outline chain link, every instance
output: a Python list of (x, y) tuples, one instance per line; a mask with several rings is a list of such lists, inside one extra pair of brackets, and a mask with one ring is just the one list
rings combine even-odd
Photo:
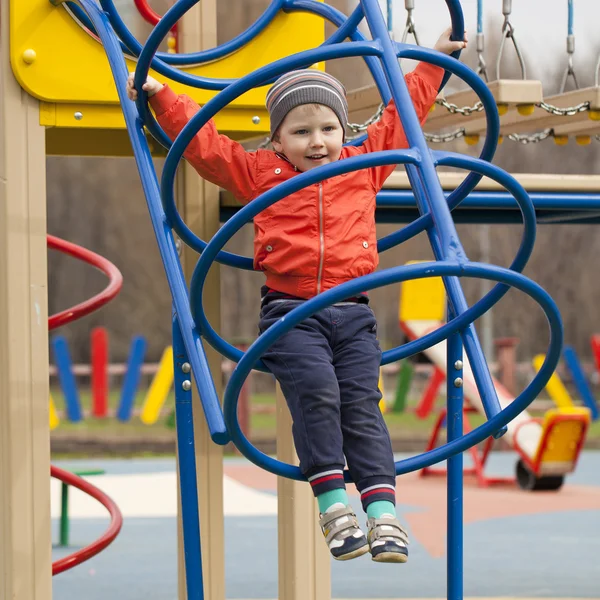
[(545, 102), (537, 103), (536, 102), (536, 106), (554, 115), (561, 116), (572, 116), (581, 112), (589, 111), (591, 109), (591, 105), (589, 101), (586, 101), (572, 107), (562, 108), (554, 106)]
[(553, 129), (546, 129), (540, 132), (532, 134), (508, 134), (507, 137), (510, 141), (516, 142), (525, 145), (534, 143), (538, 143), (543, 141), (554, 135)]
[(437, 104), (445, 108), (452, 114), (460, 114), (464, 116), (470, 116), (472, 113), (484, 111), (484, 106), (482, 102), (478, 101), (475, 105), (470, 107), (469, 106), (459, 107), (458, 105), (448, 102), (444, 98), (436, 100), (436, 104)]
[(380, 104), (375, 114), (370, 117), (363, 123), (348, 123), (347, 125), (350, 130), (354, 133), (361, 133), (365, 131), (372, 124), (379, 120), (385, 110), (385, 106), (382, 104)]
[[(572, 116), (582, 112), (591, 110), (591, 103), (587, 101), (571, 107), (561, 108), (543, 101), (534, 105), (556, 116)], [(470, 116), (472, 113), (484, 111), (484, 106), (480, 100), (473, 106), (460, 107), (443, 99), (438, 99), (435, 103), (445, 108), (452, 114), (460, 114), (464, 116)]]
[(425, 139), (431, 143), (448, 143), (454, 141), (463, 137), (466, 135), (466, 131), (464, 128), (460, 128), (452, 132), (444, 134), (432, 134), (424, 132)]

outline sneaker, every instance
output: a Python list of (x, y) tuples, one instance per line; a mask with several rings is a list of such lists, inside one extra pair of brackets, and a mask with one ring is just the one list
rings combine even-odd
[(320, 515), (320, 519), (319, 524), (324, 535), (327, 544), (334, 559), (342, 561), (352, 559), (367, 553), (369, 550), (369, 545), (366, 537), (360, 528), (356, 516), (351, 507), (347, 506), (346, 507), (335, 509)]
[(409, 542), (407, 533), (402, 527), (397, 519), (391, 515), (384, 515), (379, 519), (372, 518), (367, 520), (368, 531), (367, 536), (373, 561), (391, 563), (405, 563), (408, 559), (408, 550), (407, 546)]

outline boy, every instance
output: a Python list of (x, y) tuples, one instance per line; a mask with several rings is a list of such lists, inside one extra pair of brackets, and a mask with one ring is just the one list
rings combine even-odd
[[(293, 436), (300, 463), (318, 501), (321, 527), (331, 553), (336, 560), (347, 560), (371, 552), (373, 561), (406, 563), (408, 538), (395, 515), (395, 467), (389, 434), (378, 406), (381, 395), (378, 388), (381, 353), (376, 334), (376, 320), (366, 295), (360, 295), (318, 312), (278, 339), (262, 358), (282, 387), (293, 419)], [(310, 186), (275, 203), (255, 217), (254, 264), (267, 275), (263, 289), (259, 327), (261, 333), (303, 301), (348, 280), (373, 272), (378, 265), (374, 198), (395, 166), (375, 167), (338, 176)], [(202, 177), (232, 192), (244, 204), (279, 183), (317, 166), (372, 151), (408, 147), (393, 101), (388, 105), (379, 122), (369, 126), (367, 139), (361, 147), (343, 147), (348, 110), (344, 86), (332, 76), (315, 70), (300, 70), (281, 76), (267, 93), (266, 104), (270, 114), (272, 150), (245, 151), (241, 145), (218, 133), (212, 120), (193, 138), (184, 155)], [(185, 95), (178, 96), (167, 86), (149, 78), (143, 86), (160, 125), (173, 140), (199, 108)], [(405, 78), (420, 122), (424, 122), (436, 97), (444, 70), (423, 63)], [(368, 518), (366, 537), (350, 505), (342, 475), (346, 460)], [(439, 38), (434, 49), (449, 54), (466, 46), (466, 42), (450, 42), (450, 29)], [(137, 97), (131, 74), (127, 83), (128, 97), (134, 101)]]

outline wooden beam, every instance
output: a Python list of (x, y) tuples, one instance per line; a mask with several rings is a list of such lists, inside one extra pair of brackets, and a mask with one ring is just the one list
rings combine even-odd
[[(513, 174), (516, 180), (529, 192), (579, 192), (600, 193), (600, 175), (566, 175), (544, 174)], [(438, 175), (443, 189), (449, 191), (454, 190), (465, 179), (466, 173), (439, 172)], [(402, 171), (394, 171), (384, 185), (384, 189), (395, 189), (406, 190), (411, 188), (406, 173)], [(494, 181), (484, 177), (476, 187), (476, 190), (485, 191), (504, 191), (504, 188)]]
[[(317, 504), (308, 483), (278, 477), (277, 485), (278, 497), (278, 549), (279, 561), (278, 600), (329, 600), (331, 596), (330, 554), (318, 525), (318, 513)], [(292, 420), (284, 397), (278, 384), (277, 386), (276, 401), (276, 421), (277, 455), (278, 459), (293, 464), (298, 464), (298, 460), (294, 447), (292, 436)]]
[[(535, 104), (541, 102), (543, 98), (542, 85), (540, 81), (532, 80), (498, 80), (489, 83), (488, 87), (494, 98), (501, 116), (501, 124), (517, 122), (527, 118), (522, 113), (533, 109)], [(450, 112), (443, 106), (437, 105), (429, 116), (424, 128), (428, 132), (436, 132), (442, 129), (457, 129), (463, 126), (470, 133), (478, 133), (486, 130), (487, 126), (484, 111), (474, 112), (469, 116)], [(471, 89), (444, 96), (446, 101), (459, 107), (474, 107), (479, 99)]]
[[(204, 597), (211, 600), (225, 600), (225, 591), (223, 489), (223, 448), (212, 442), (195, 385), (193, 391), (193, 410), (202, 550)], [(201, 179), (191, 166), (186, 162), (182, 168), (182, 175), (177, 179), (179, 208), (183, 219), (191, 230), (205, 240), (210, 239), (219, 228), (219, 191), (217, 187)], [(180, 22), (180, 52), (192, 52), (216, 46), (216, 0), (203, 0), (191, 9)], [(216, 331), (220, 332), (220, 265), (214, 264), (207, 278), (207, 289), (212, 291), (205, 301), (206, 314)], [(218, 395), (222, 395), (221, 357), (215, 350), (205, 345), (209, 364)], [(179, 534), (178, 552), (179, 600), (186, 600), (184, 557), (182, 539)], [(197, 260), (197, 254), (184, 244), (182, 259), (185, 276), (189, 283)], [(178, 532), (182, 533), (180, 516)]]
[[(534, 105), (543, 101), (542, 82), (534, 80), (499, 80), (488, 83), (488, 87), (501, 111), (501, 124), (511, 124), (527, 118), (521, 114), (534, 109)], [(486, 130), (485, 112), (474, 112), (468, 116), (458, 113), (451, 113), (443, 106), (436, 104), (429, 116), (424, 128), (428, 132), (436, 132), (442, 129), (457, 129), (464, 126), (469, 133), (480, 133)], [(349, 112), (349, 118), (351, 122), (362, 123), (376, 113), (381, 101), (376, 85), (372, 85), (352, 91), (348, 94)], [(471, 89), (446, 95), (442, 94), (439, 98), (459, 107), (473, 107), (478, 101), (477, 95)]]
[(590, 87), (553, 96), (543, 99), (547, 104), (561, 108), (570, 108), (589, 101), (591, 109), (568, 116), (554, 115), (541, 108), (537, 107), (531, 116), (518, 122), (512, 123), (510, 127), (502, 130), (506, 133), (524, 133), (540, 131), (546, 129), (567, 126), (571, 127), (578, 122), (584, 127), (590, 124), (597, 124), (590, 117), (600, 118), (600, 87)]
[(8, 600), (51, 600), (51, 562), (50, 473), (47, 278), (46, 215), (46, 166), (44, 131), (40, 124), (40, 104), (21, 89), (12, 73), (9, 52), (9, 2), (0, 2), (0, 11), (0, 598)]

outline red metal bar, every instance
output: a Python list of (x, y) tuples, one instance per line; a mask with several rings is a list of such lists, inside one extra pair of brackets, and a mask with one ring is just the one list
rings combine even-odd
[[(142, 17), (146, 21), (152, 25), (156, 25), (162, 17), (151, 8), (146, 0), (134, 0), (134, 3), (139, 12)], [(177, 40), (177, 23), (175, 23), (171, 29), (173, 35)]]
[[(483, 451), (478, 446), (474, 446), (468, 449), (470, 455), (473, 463), (473, 467), (464, 467), (463, 472), (465, 477), (473, 475), (476, 479), (478, 486), (485, 487), (496, 485), (515, 484), (515, 477), (490, 477), (486, 476), (485, 471), (486, 463), (491, 449), (495, 441), (491, 436), (485, 440)], [(437, 443), (447, 411), (447, 408), (442, 408), (435, 424), (429, 441), (426, 450), (426, 452), (437, 447)], [(440, 476), (447, 476), (447, 469), (444, 467), (437, 467), (431, 466), (423, 468), (420, 472), (421, 477), (433, 475)], [(465, 434), (469, 433), (473, 428), (470, 422), (469, 414), (477, 412), (473, 407), (468, 406), (463, 409), (464, 424)]]
[(88, 560), (100, 552), (113, 542), (120, 531), (123, 521), (122, 515), (118, 507), (110, 497), (93, 485), (81, 478), (69, 472), (55, 466), (51, 466), (51, 476), (86, 493), (102, 504), (108, 511), (111, 518), (110, 525), (104, 534), (94, 542), (74, 553), (60, 559), (52, 564), (52, 574), (55, 575), (72, 568)]
[(420, 401), (415, 410), (415, 415), (421, 419), (427, 418), (433, 409), (439, 389), (446, 379), (445, 374), (439, 369), (436, 366), (427, 387)]
[(106, 328), (102, 327), (95, 327), (91, 333), (91, 351), (92, 369), (91, 378), (93, 405), (92, 410), (93, 416), (99, 418), (106, 418), (108, 410), (108, 376), (107, 372), (108, 360), (108, 336)]
[(596, 334), (591, 337), (591, 344), (594, 356), (597, 371), (600, 376), (600, 334)]
[(109, 282), (107, 286), (103, 291), (89, 299), (71, 308), (50, 316), (48, 322), (49, 330), (55, 329), (87, 315), (103, 306), (118, 294), (122, 286), (123, 278), (118, 268), (102, 256), (76, 245), (48, 234), (47, 239), (47, 247), (60, 251), (95, 267), (107, 275)]
[[(108, 276), (109, 284), (102, 292), (83, 302), (71, 308), (49, 317), (48, 322), (49, 330), (65, 325), (98, 309), (115, 297), (122, 287), (123, 279), (121, 274), (117, 267), (104, 258), (86, 249), (51, 235), (47, 235), (47, 244), (49, 248), (58, 250), (96, 267)], [(57, 561), (52, 564), (52, 575), (58, 574), (74, 567), (93, 557), (104, 549), (114, 541), (121, 529), (123, 521), (122, 515), (118, 507), (111, 498), (96, 487), (77, 476), (55, 466), (51, 465), (51, 476), (88, 494), (105, 506), (110, 514), (111, 521), (108, 529), (98, 540), (80, 550)]]

